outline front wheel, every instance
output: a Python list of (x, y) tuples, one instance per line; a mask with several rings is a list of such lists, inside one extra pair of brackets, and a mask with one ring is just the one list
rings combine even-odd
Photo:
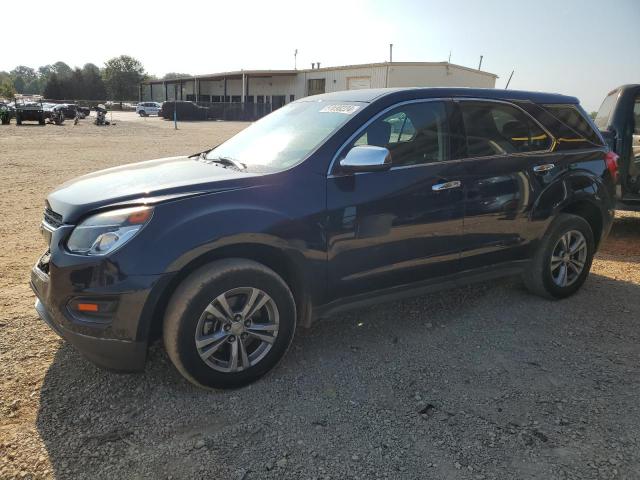
[(183, 376), (198, 386), (212, 388), (238, 388), (253, 382), (271, 370), (285, 354), (293, 338), (296, 324), (296, 309), (292, 294), (286, 283), (272, 270), (254, 261), (241, 259), (225, 259), (208, 264), (195, 271), (183, 281), (172, 297), (164, 317), (163, 332), (165, 348), (171, 360)]
[(139, 116), (143, 117), (147, 116), (145, 111), (140, 111), (139, 114)]
[(589, 273), (595, 252), (595, 244), (593, 232), (589, 224), (584, 218), (569, 214), (561, 214), (551, 225), (543, 238), (539, 247), (531, 263), (523, 277), (526, 286), (533, 293), (550, 299), (567, 297), (575, 293), (585, 281)]

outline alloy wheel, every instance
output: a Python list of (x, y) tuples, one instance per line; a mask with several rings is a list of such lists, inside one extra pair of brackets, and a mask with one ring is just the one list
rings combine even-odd
[(572, 230), (563, 234), (558, 241), (555, 246), (552, 253), (550, 264), (551, 275), (555, 284), (560, 287), (567, 287), (571, 285), (579, 278), (585, 267), (588, 252), (586, 239), (582, 233), (576, 230)]
[(251, 287), (242, 287), (230, 290), (216, 297), (205, 309), (200, 316), (195, 333), (195, 343), (199, 356), (208, 366), (217, 371), (228, 373), (240, 372), (260, 362), (271, 349), (278, 335), (279, 323), (279, 314), (275, 301), (262, 290)]

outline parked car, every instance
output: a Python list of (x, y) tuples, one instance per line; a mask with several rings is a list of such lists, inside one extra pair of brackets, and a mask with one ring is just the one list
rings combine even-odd
[(141, 102), (136, 105), (136, 112), (141, 116), (158, 115), (162, 105), (156, 102)]
[(178, 120), (207, 120), (209, 117), (209, 108), (197, 104), (191, 101), (164, 101), (158, 114), (165, 119), (172, 120), (174, 119), (174, 112), (177, 112), (177, 116)]
[(617, 195), (617, 208), (623, 210), (640, 211), (640, 83), (631, 85), (625, 85), (611, 91), (604, 100), (595, 118), (595, 122), (613, 151), (619, 155), (619, 173)]
[(40, 95), (23, 95), (17, 94), (14, 98), (14, 103), (16, 124), (21, 126), (24, 121), (37, 121), (40, 125), (44, 125), (46, 117), (44, 112), (42, 98)]
[[(48, 249), (31, 272), (31, 285), (37, 296), (36, 311), (50, 326), (96, 364), (118, 370), (142, 369), (149, 341), (161, 334), (170, 359), (183, 375), (198, 386), (220, 388), (238, 387), (258, 379), (276, 365), (291, 344), (297, 324), (307, 326), (316, 319), (345, 309), (506, 275), (521, 275), (531, 292), (552, 299), (572, 296), (586, 281), (594, 254), (612, 226), (616, 161), (600, 134), (587, 119), (576, 98), (552, 94), (480, 89), (412, 89), (349, 90), (310, 97), (286, 105), (209, 151), (113, 168), (67, 182), (48, 195), (42, 228)], [(389, 328), (404, 328), (400, 319), (389, 319)], [(575, 130), (558, 117), (575, 121)]]
[(66, 119), (73, 119), (77, 116), (84, 119), (84, 113), (81, 112), (76, 104), (70, 103), (65, 104), (59, 104), (63, 112)]

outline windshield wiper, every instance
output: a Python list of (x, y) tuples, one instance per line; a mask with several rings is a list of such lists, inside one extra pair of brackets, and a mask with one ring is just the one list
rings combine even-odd
[(237, 160), (230, 157), (222, 156), (210, 159), (206, 158), (206, 154), (200, 156), (204, 161), (212, 163), (216, 163), (221, 164), (227, 166), (232, 166), (240, 170), (246, 170), (247, 166), (243, 163)]

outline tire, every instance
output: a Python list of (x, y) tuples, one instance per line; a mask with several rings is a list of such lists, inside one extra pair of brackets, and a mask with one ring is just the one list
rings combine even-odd
[(142, 109), (139, 113), (139, 114), (141, 117), (145, 117), (147, 116), (145, 111), (142, 111)]
[(45, 125), (45, 120), (44, 116), (41, 116), (39, 120), (39, 125)]
[[(294, 336), (296, 324), (296, 309), (294, 299), (288, 286), (275, 272), (260, 263), (243, 259), (224, 259), (207, 264), (192, 273), (177, 288), (168, 305), (163, 321), (163, 336), (165, 348), (173, 364), (184, 377), (197, 386), (216, 389), (239, 388), (255, 381), (271, 370), (284, 356)], [(254, 306), (259, 308), (245, 316), (239, 314), (246, 306), (245, 302), (255, 294)], [(224, 305), (218, 301), (223, 297), (234, 315), (230, 322), (229, 315), (224, 315)], [(201, 342), (200, 351), (196, 345), (196, 334)], [(234, 349), (237, 364), (232, 361)], [(268, 337), (269, 341), (261, 340)]]
[(16, 115), (16, 125), (22, 125), (22, 120), (20, 115)]
[[(589, 224), (584, 218), (569, 214), (562, 214), (553, 221), (543, 238), (532, 260), (531, 264), (523, 275), (524, 283), (530, 292), (548, 299), (559, 299), (571, 296), (580, 288), (585, 281), (589, 273), (595, 252), (595, 244), (593, 232)], [(563, 238), (569, 246), (569, 253), (574, 249), (577, 253), (565, 255)], [(584, 248), (576, 248), (583, 243), (580, 239), (584, 240)], [(583, 268), (577, 272), (581, 263)]]

